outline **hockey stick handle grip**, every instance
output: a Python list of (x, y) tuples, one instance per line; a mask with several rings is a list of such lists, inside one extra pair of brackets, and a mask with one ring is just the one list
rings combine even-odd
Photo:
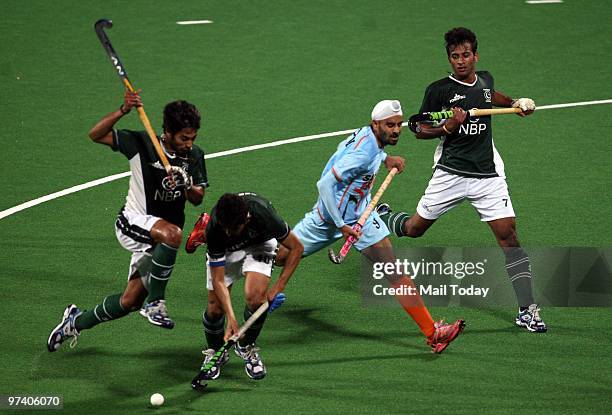
[[(440, 120), (448, 119), (453, 117), (453, 110), (445, 110), (447, 111), (429, 112), (414, 114), (409, 118), (408, 125), (413, 132), (415, 130), (416, 123), (421, 122), (442, 121)], [(515, 107), (510, 108), (498, 108), (480, 109), (476, 108), (468, 111), (469, 117), (477, 117), (493, 115), (514, 114), (522, 112), (521, 108)]]
[(469, 110), (470, 117), (477, 117), (491, 115), (514, 114), (522, 112), (521, 107), (513, 107), (511, 108), (505, 108), (483, 109), (473, 109)]
[[(354, 227), (355, 231), (359, 232), (376, 206), (378, 202), (387, 188), (398, 171), (396, 167), (392, 168), (374, 196), (364, 212), (359, 219), (357, 223)], [(348, 253), (351, 248), (357, 240), (354, 236), (350, 235), (347, 239), (343, 245), (340, 251), (340, 257), (345, 257)]]

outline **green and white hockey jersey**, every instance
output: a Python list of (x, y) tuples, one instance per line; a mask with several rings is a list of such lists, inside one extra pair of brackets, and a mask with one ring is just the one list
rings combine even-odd
[[(183, 228), (185, 218), (184, 213), (186, 198), (184, 189), (165, 190), (161, 183), (167, 175), (165, 170), (155, 151), (154, 147), (145, 131), (113, 130), (113, 151), (119, 151), (129, 159), (131, 174), (128, 193), (124, 209), (144, 214), (156, 216)], [(186, 157), (165, 153), (171, 165), (181, 167), (192, 177), (193, 185), (207, 187), (208, 183), (204, 157), (204, 152), (198, 146), (194, 145)]]
[[(454, 134), (443, 137), (435, 152), (434, 159), (434, 168), (443, 170), (460, 176), (481, 178), (492, 177), (505, 177), (503, 162), (493, 143), (491, 115), (478, 118), (468, 118)], [(429, 85), (426, 90), (420, 112), (428, 112), (446, 110), (457, 107), (467, 110), (474, 108), (492, 108), (492, 99), (494, 92), (494, 79), (487, 71), (478, 71), (474, 82), (470, 84), (457, 80), (451, 75)]]

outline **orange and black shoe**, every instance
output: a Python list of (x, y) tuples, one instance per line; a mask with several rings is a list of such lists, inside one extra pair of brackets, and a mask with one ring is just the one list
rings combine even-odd
[(210, 215), (207, 213), (202, 213), (196, 222), (193, 229), (190, 234), (186, 243), (185, 248), (186, 252), (191, 254), (196, 251), (197, 247), (201, 245), (206, 244), (206, 228), (208, 223), (210, 219)]
[(431, 347), (433, 353), (440, 354), (463, 330), (465, 326), (465, 321), (461, 319), (452, 324), (447, 324), (442, 320), (434, 323), (435, 331), (433, 335), (427, 340), (427, 344)]

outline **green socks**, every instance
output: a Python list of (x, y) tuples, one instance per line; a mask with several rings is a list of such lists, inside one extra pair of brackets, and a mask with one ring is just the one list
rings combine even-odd
[(528, 256), (522, 248), (512, 248), (506, 252), (506, 269), (511, 282), (516, 294), (519, 306), (520, 307), (527, 307), (534, 303), (532, 287), (532, 279), (530, 261)]
[(203, 314), (202, 320), (204, 327), (205, 336), (208, 344), (208, 348), (212, 349), (217, 350), (224, 344), (224, 339), (223, 341), (224, 333), (225, 317), (223, 314), (219, 319), (215, 320), (210, 317), (205, 310)]
[[(223, 314), (219, 319), (215, 320), (205, 311), (202, 318), (206, 340), (209, 348), (217, 350), (224, 344), (225, 321), (225, 317)], [(268, 313), (263, 313), (245, 333), (243, 338), (239, 341), (242, 345), (254, 344), (262, 329)], [(245, 306), (244, 313), (244, 321), (248, 320), (254, 312), (250, 311), (247, 305)]]
[[(164, 298), (165, 290), (177, 256), (177, 249), (162, 243), (156, 246), (152, 254), (152, 259), (149, 298), (149, 303)], [(123, 308), (121, 304), (121, 298), (122, 294), (115, 294), (106, 297), (101, 303), (97, 305), (91, 310), (85, 311), (75, 319), (75, 326), (78, 331), (91, 328), (100, 323), (117, 319), (129, 314), (130, 311)]]
[(410, 214), (403, 212), (399, 212), (395, 213), (389, 213), (380, 215), (381, 220), (387, 225), (389, 231), (393, 233), (399, 237), (405, 236), (404, 229), (404, 225), (406, 221), (410, 218)]
[(129, 310), (125, 310), (121, 305), (120, 301), (122, 294), (116, 294), (105, 297), (101, 304), (96, 305), (92, 310), (86, 310), (75, 319), (75, 326), (78, 331), (91, 328), (100, 323), (117, 319), (129, 314)]
[(157, 300), (164, 299), (165, 295), (165, 290), (167, 285), (175, 263), (177, 254), (177, 249), (160, 242), (154, 249), (152, 255), (152, 261), (150, 275), (150, 283), (148, 301), (149, 303)]
[[(245, 345), (253, 344), (256, 340), (262, 329), (268, 313), (266, 312), (261, 315), (245, 333), (244, 337), (240, 340), (240, 344)], [(244, 321), (248, 320), (254, 312), (249, 309), (248, 306), (245, 306), (244, 313)]]

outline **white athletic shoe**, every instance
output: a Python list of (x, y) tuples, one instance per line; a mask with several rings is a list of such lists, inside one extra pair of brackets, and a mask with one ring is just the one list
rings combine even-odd
[(243, 359), (245, 364), (245, 371), (250, 378), (256, 380), (263, 379), (266, 375), (266, 369), (261, 358), (258, 353), (260, 349), (254, 344), (250, 344), (242, 347), (236, 342), (235, 349), (235, 353)]
[(519, 312), (516, 318), (515, 322), (517, 326), (526, 328), (529, 332), (542, 333), (546, 332), (547, 330), (546, 324), (543, 321), (540, 316), (540, 309), (537, 304), (532, 304), (526, 309), (522, 311), (519, 310)]
[(80, 309), (75, 304), (71, 304), (65, 308), (61, 323), (60, 322), (52, 331), (49, 336), (47, 344), (49, 352), (53, 352), (57, 351), (63, 342), (69, 338), (71, 339), (70, 345), (71, 349), (75, 347), (78, 341), (79, 332), (77, 330), (75, 326), (75, 320), (81, 313)]
[(175, 324), (173, 320), (168, 316), (165, 300), (157, 300), (150, 303), (144, 305), (139, 312), (140, 315), (148, 319), (151, 324), (162, 327), (162, 328), (171, 329), (173, 328)]

